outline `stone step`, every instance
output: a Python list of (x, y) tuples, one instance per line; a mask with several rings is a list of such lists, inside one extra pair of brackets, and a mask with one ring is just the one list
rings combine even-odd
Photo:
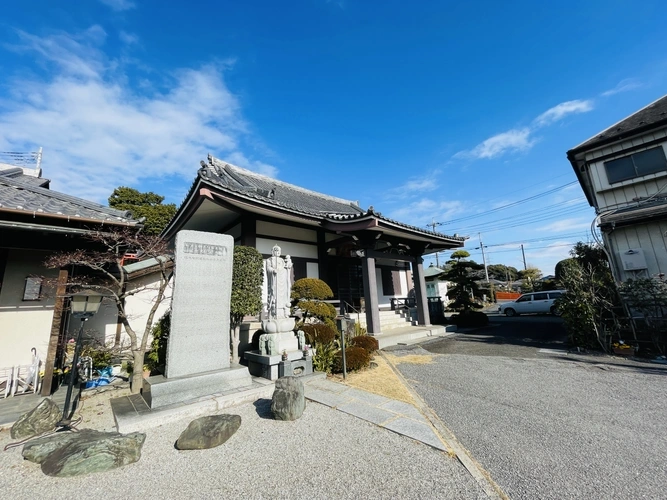
[(378, 341), (380, 349), (400, 344), (409, 344), (424, 340), (430, 337), (447, 336), (453, 334), (456, 330), (456, 325), (432, 325), (428, 326), (411, 326), (400, 328), (390, 329), (374, 336)]

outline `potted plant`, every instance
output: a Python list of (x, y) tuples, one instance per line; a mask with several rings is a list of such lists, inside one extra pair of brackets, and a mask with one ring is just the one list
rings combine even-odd
[(613, 352), (618, 355), (625, 356), (630, 356), (635, 354), (635, 349), (630, 345), (626, 343), (622, 340), (618, 340), (620, 341), (612, 344)]

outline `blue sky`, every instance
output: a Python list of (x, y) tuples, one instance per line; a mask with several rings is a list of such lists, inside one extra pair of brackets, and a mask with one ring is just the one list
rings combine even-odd
[[(28, 0), (4, 4), (0, 25), (0, 151), (28, 151), (44, 147), (43, 176), (53, 179), (53, 189), (104, 202), (115, 186), (126, 185), (167, 195), (168, 201), (180, 203), (206, 154), (304, 187), (371, 205), (384, 215), (422, 227), (432, 221), (441, 222), (438, 231), (471, 236), (466, 246), (479, 262), (479, 231), (488, 249), (488, 262), (523, 267), (519, 243), (524, 242), (527, 263), (550, 275), (556, 262), (567, 256), (570, 243), (586, 239), (594, 213), (586, 204), (564, 152), (666, 93), (667, 65), (664, 9), (661, 2), (561, 1), (549, 7), (530, 2), (427, 2), (294, 0), (290, 2), (226, 2), (134, 0)], [(503, 206), (550, 191), (554, 192), (508, 208)]]

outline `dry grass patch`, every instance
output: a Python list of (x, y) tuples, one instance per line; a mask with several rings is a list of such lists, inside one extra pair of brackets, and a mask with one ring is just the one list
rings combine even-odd
[(429, 364), (433, 363), (433, 355), (416, 355), (414, 354), (402, 356), (398, 356), (388, 353), (384, 353), (384, 356), (394, 365), (405, 363), (414, 364)]
[(349, 386), (387, 397), (393, 399), (403, 401), (415, 406), (415, 401), (410, 393), (404, 386), (387, 362), (377, 354), (373, 360), (378, 366), (372, 369), (349, 373), (344, 381), (340, 373), (333, 376), (336, 381), (344, 383)]

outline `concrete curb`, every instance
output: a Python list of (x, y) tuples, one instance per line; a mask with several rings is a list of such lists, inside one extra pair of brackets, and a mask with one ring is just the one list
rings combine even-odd
[(467, 449), (458, 441), (453, 433), (441, 420), (437, 415), (425, 402), (417, 392), (413, 389), (400, 372), (387, 358), (381, 350), (379, 353), (388, 364), (405, 387), (413, 397), (420, 411), (426, 418), (434, 429), (441, 440), (466, 469), (482, 488), (489, 498), (506, 500), (510, 500), (498, 484), (493, 480), (488, 472), (475, 460)]

